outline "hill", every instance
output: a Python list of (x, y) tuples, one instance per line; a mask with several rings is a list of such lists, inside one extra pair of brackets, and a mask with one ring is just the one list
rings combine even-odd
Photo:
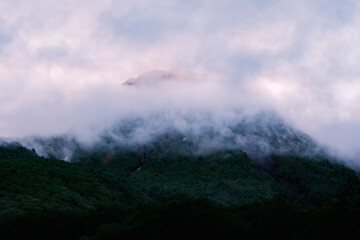
[(352, 237), (359, 233), (356, 226), (359, 222), (360, 204), (360, 183), (354, 171), (343, 166), (320, 158), (309, 158), (287, 155), (272, 155), (273, 167), (262, 168), (252, 163), (247, 155), (241, 151), (215, 151), (198, 155), (184, 154), (168, 145), (173, 142), (162, 139), (155, 144), (137, 149), (114, 147), (112, 151), (95, 149), (87, 151), (78, 149), (73, 155), (77, 163), (72, 163), (40, 157), (34, 152), (16, 144), (0, 147), (0, 170), (1, 186), (0, 233), (4, 236), (16, 239), (23, 236), (38, 238), (75, 239), (82, 237), (92, 239), (108, 239), (121, 237), (141, 237), (145, 239), (174, 237), (221, 238), (236, 236), (251, 239), (266, 238), (303, 239), (307, 238)]

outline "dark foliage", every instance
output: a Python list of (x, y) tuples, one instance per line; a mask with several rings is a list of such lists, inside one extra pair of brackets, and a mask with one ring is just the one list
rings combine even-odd
[[(276, 168), (264, 171), (254, 168), (247, 156), (241, 151), (212, 152), (200, 155), (181, 154), (171, 149), (171, 153), (165, 153), (166, 145), (161, 145), (142, 149), (139, 156), (138, 150), (114, 149), (110, 151), (98, 151), (94, 152), (78, 151), (76, 156), (78, 163), (71, 163), (40, 157), (34, 152), (15, 144), (0, 147), (0, 235), (2, 239), (127, 239), (132, 238), (155, 239), (356, 239), (360, 234), (358, 227), (360, 223), (360, 182), (353, 171), (341, 165), (332, 163), (324, 159), (309, 159), (290, 156), (272, 156)], [(290, 187), (295, 189), (295, 194), (290, 194)]]

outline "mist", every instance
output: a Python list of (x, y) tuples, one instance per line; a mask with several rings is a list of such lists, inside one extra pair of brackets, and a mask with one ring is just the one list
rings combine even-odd
[[(28, 144), (36, 137), (49, 138), (56, 136), (67, 136), (87, 146), (100, 141), (103, 134), (131, 119), (143, 119), (143, 123), (128, 140), (118, 138), (119, 143), (128, 141), (139, 143), (149, 141), (158, 134), (172, 128), (184, 134), (200, 134), (202, 129), (209, 127), (217, 130), (224, 137), (229, 136), (229, 128), (246, 119), (251, 122), (259, 113), (268, 112), (276, 114), (286, 125), (303, 132), (344, 159), (352, 166), (359, 166), (360, 118), (360, 95), (359, 64), (360, 48), (359, 3), (352, 1), (303, 1), (295, 4), (291, 1), (194, 1), (190, 2), (176, 1), (167, 2), (161, 1), (83, 1), (71, 2), (39, 1), (35, 4), (24, 1), (4, 1), (0, 4), (0, 136), (8, 141), (15, 140)], [(140, 84), (123, 84), (135, 80)]]

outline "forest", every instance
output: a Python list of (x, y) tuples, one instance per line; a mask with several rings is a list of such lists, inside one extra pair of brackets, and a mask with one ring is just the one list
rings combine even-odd
[(38, 239), (118, 239), (122, 238), (163, 239), (175, 238), (206, 239), (223, 239), (236, 237), (246, 239), (356, 239), (360, 234), (359, 228), (360, 218), (360, 182), (356, 172), (342, 165), (323, 158), (310, 158), (288, 155), (271, 155), (273, 166), (265, 167), (254, 164), (246, 154), (239, 150), (221, 150), (199, 155), (169, 153), (160, 145), (155, 145), (139, 151), (123, 148), (108, 150), (95, 149), (90, 151), (80, 150), (74, 153), (72, 163), (40, 156), (34, 151), (15, 143), (0, 146), (0, 233), (3, 239), (33, 238)]

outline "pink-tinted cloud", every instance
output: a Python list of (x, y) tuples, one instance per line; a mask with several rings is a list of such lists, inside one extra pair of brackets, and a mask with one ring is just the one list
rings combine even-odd
[[(111, 1), (12, 1), (2, 0), (0, 4), (0, 131), (3, 136), (47, 135), (73, 132), (82, 136), (94, 136), (87, 131), (100, 131), (128, 113), (162, 109), (171, 101), (172, 106), (181, 110), (191, 108), (217, 111), (238, 107), (249, 109), (273, 109), (290, 122), (323, 143), (328, 144), (341, 152), (354, 156), (360, 150), (358, 132), (360, 128), (359, 64), (360, 48), (359, 4), (355, 1), (282, 1)], [(137, 76), (153, 69), (169, 69), (178, 72), (187, 72), (194, 78), (212, 79), (207, 84), (175, 89), (140, 90), (142, 94), (124, 90), (121, 84), (129, 78)]]

